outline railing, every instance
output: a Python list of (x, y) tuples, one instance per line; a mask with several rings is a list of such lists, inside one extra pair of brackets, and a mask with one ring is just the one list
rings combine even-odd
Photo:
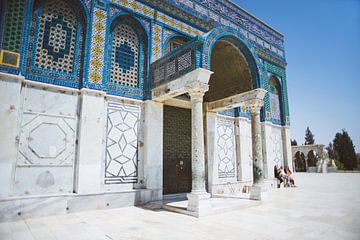
[(151, 64), (150, 68), (151, 70), (151, 74), (152, 88), (162, 85), (182, 76), (192, 71), (200, 66), (201, 56), (201, 49), (203, 42), (197, 37), (181, 47), (169, 53), (163, 57)]

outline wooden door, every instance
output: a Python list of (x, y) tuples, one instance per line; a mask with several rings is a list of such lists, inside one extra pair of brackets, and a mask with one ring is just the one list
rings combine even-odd
[(186, 109), (167, 106), (164, 106), (163, 143), (163, 159), (164, 163), (163, 172), (163, 193), (166, 194), (190, 192), (191, 190), (191, 109)]

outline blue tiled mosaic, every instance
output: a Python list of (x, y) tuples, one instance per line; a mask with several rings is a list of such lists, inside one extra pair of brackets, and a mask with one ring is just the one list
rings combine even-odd
[[(283, 114), (282, 124), (288, 124), (289, 113), (285, 69), (286, 64), (283, 49), (283, 36), (270, 28), (240, 9), (224, 0), (213, 0), (209, 1), (195, 0), (183, 0), (179, 1), (167, 0), (53, 0), (46, 1), (23, 0), (16, 0), (16, 2), (25, 2), (24, 8), (16, 8), (20, 14), (25, 9), (24, 29), (19, 22), (19, 27), (10, 33), (9, 37), (21, 36), (21, 61), (19, 71), (14, 71), (9, 67), (4, 65), (0, 66), (1, 71), (24, 75), (27, 79), (78, 88), (83, 87), (94, 88), (87, 79), (92, 74), (97, 90), (102, 90), (112, 94), (133, 98), (142, 99), (149, 95), (151, 87), (149, 72), (150, 59), (156, 54), (153, 47), (156, 37), (160, 36), (159, 45), (160, 53), (167, 38), (167, 34), (180, 33), (190, 37), (199, 36), (199, 40), (204, 42), (204, 48), (195, 50), (196, 67), (210, 68), (210, 57), (213, 44), (220, 40), (229, 41), (241, 50), (248, 62), (253, 80), (253, 87), (262, 87), (268, 90), (268, 73), (276, 74), (281, 80), (280, 103)], [(121, 18), (126, 15), (138, 38), (138, 46), (134, 46), (134, 40), (120, 41), (114, 51), (116, 56), (111, 61), (113, 45), (113, 26), (117, 26), (116, 19)], [(116, 71), (129, 76), (116, 77), (113, 83), (110, 78), (110, 72), (115, 65), (120, 69)], [(10, 15), (2, 14), (0, 25), (0, 34), (4, 34), (4, 22), (10, 21)], [(269, 98), (267, 95), (262, 116), (271, 113)], [(166, 29), (159, 36), (154, 33), (153, 28), (156, 22), (160, 29)], [(5, 11), (9, 11), (12, 1), (8, 0), (2, 7)], [(95, 71), (94, 67), (102, 65), (99, 71)], [(96, 14), (100, 9), (104, 13), (100, 16)], [(96, 52), (102, 57), (93, 58)], [(95, 40), (100, 44), (94, 45)]]
[(116, 47), (115, 52), (115, 62), (119, 65), (121, 69), (125, 70), (126, 73), (129, 72), (130, 68), (135, 66), (135, 54), (127, 42), (123, 43), (125, 44), (120, 44), (120, 46)]

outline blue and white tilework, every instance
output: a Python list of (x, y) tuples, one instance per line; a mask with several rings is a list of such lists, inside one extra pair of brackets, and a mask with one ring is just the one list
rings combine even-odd
[(57, 3), (53, 1), (42, 8), (42, 14), (39, 15), (38, 30), (34, 60), (35, 67), (61, 72), (72, 73), (74, 70), (74, 65), (76, 46), (77, 22), (77, 18), (76, 16), (66, 3), (61, 1)]
[(30, 79), (34, 80), (38, 80), (49, 83), (53, 83), (73, 87), (78, 87), (82, 75), (83, 54), (84, 34), (84, 26), (81, 25), (79, 15), (69, 4), (64, 1), (57, 1), (53, 0), (45, 3), (39, 4), (33, 13), (28, 44), (28, 48), (24, 75)]
[(138, 76), (139, 54), (139, 49), (140, 45), (138, 36), (134, 29), (130, 26), (126, 24), (120, 24), (114, 31), (114, 37), (112, 41), (111, 69), (110, 82), (120, 84), (127, 86), (138, 87)]
[(278, 121), (281, 121), (280, 102), (279, 99), (279, 95), (275, 93), (271, 92), (269, 92), (270, 103), (271, 109), (271, 118)]

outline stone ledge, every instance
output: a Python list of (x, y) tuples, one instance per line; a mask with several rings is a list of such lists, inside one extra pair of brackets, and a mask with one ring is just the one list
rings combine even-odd
[(131, 191), (119, 192), (105, 192), (86, 194), (67, 194), (55, 195), (35, 196), (13, 197), (0, 200), (0, 222), (13, 221), (30, 218), (64, 214), (91, 210), (126, 207), (138, 205), (142, 205), (148, 202), (159, 199), (151, 199), (159, 194), (156, 193), (160, 190), (138, 189), (140, 190), (135, 189)]

